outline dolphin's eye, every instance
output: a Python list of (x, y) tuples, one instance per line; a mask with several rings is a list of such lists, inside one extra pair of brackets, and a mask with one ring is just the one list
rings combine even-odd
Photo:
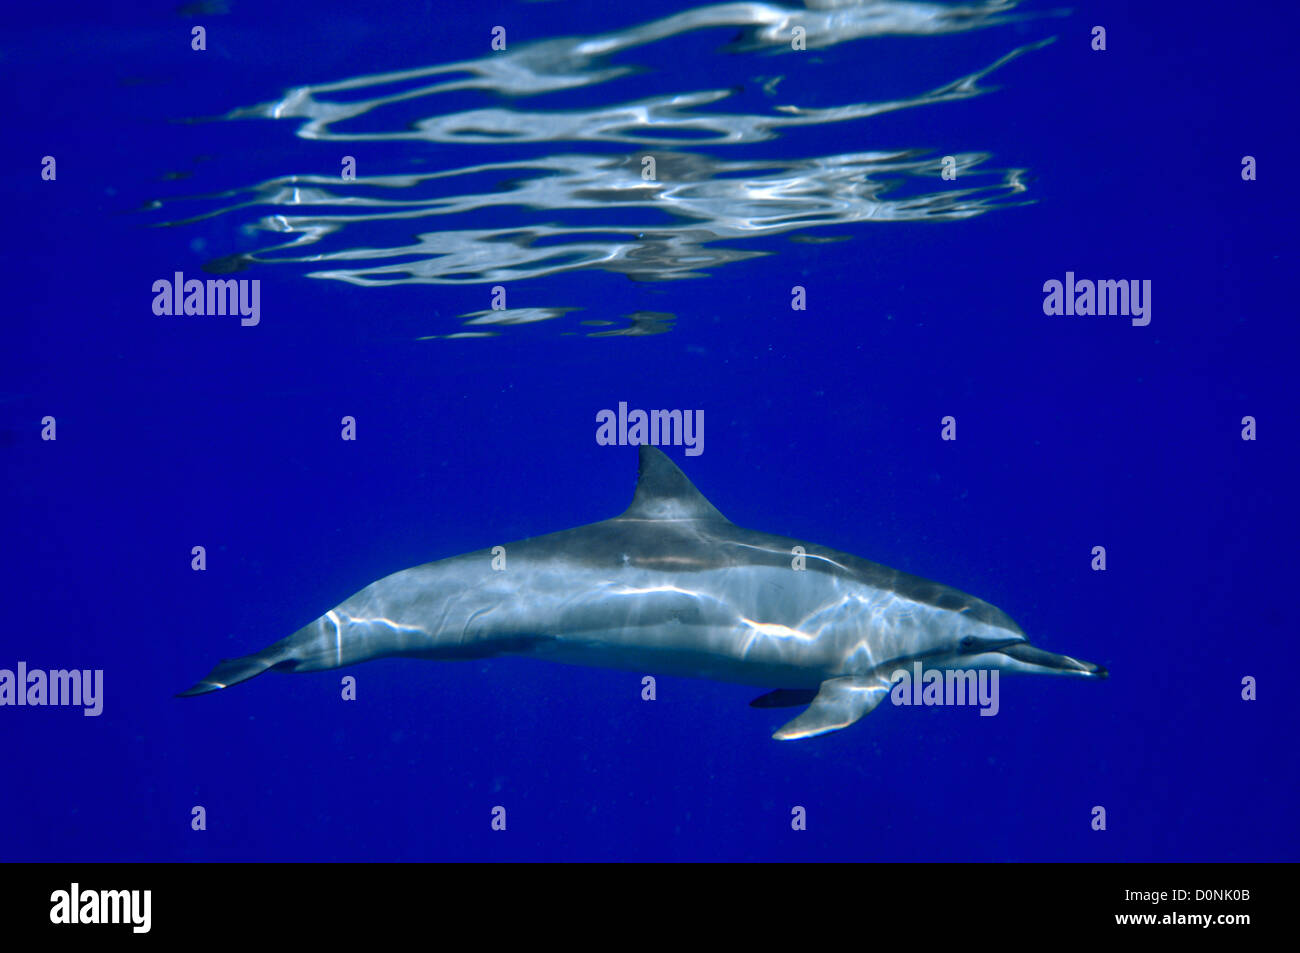
[(962, 638), (960, 644), (962, 648), (967, 650), (972, 649), (977, 645), (977, 639), (973, 636), (969, 636), (969, 635)]

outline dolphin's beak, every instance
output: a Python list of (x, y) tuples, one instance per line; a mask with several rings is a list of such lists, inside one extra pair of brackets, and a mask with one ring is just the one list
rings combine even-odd
[(1104, 678), (1108, 675), (1106, 668), (1096, 664), (1045, 651), (1022, 641), (996, 651), (1019, 663), (1015, 668), (1020, 671), (1036, 672)]

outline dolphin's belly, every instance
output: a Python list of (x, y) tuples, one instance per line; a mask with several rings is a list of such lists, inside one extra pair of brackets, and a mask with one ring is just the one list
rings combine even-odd
[(742, 654), (709, 650), (706, 646), (730, 643), (733, 633), (690, 628), (674, 632), (659, 630), (623, 630), (587, 633), (581, 638), (548, 638), (517, 654), (568, 664), (610, 668), (646, 674), (708, 679), (763, 687), (812, 688), (833, 674), (822, 666), (810, 665), (805, 658), (783, 662), (769, 658), (747, 658)]

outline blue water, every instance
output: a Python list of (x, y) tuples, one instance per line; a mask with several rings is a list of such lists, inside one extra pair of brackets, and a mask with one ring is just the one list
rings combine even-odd
[[(1298, 839), (1292, 657), (1296, 514), (1293, 109), (1280, 90), (1297, 18), (1193, 3), (1022, 4), (1022, 19), (937, 35), (847, 37), (843, 26), (799, 53), (733, 23), (677, 31), (585, 61), (573, 53), (582, 38), (619, 35), (693, 7), (567, 3), (247, 4), (237, 0), (182, 14), (173, 3), (8, 9), (0, 56), (6, 103), (3, 264), (8, 315), (0, 378), (0, 667), (103, 669), (103, 715), (51, 707), (1, 708), (3, 860), (839, 859), (848, 860), (1296, 860)], [(966, 708), (880, 709), (850, 728), (794, 744), (769, 738), (796, 711), (751, 709), (752, 687), (660, 677), (657, 701), (641, 701), (641, 675), (508, 658), (450, 664), (386, 659), (339, 672), (265, 676), (210, 697), (175, 699), (219, 659), (263, 649), (382, 575), (430, 560), (611, 517), (632, 497), (636, 450), (596, 445), (595, 413), (619, 404), (705, 411), (704, 453), (668, 452), (718, 508), (737, 524), (820, 543), (955, 586), (1003, 607), (1040, 646), (1107, 665), (1107, 682), (1006, 677), (997, 718)], [(506, 55), (563, 36), (536, 75), (576, 77), (565, 89), (452, 88), (378, 106), (373, 82), (312, 91), (309, 102), (362, 105), (313, 139), (284, 105), (287, 90)], [(260, 320), (153, 314), (153, 281), (205, 268), (261, 281)], [(1065, 276), (1151, 280), (1151, 322), (1043, 314), (1043, 282)], [(907, 104), (1052, 36), (978, 80), (981, 95)], [(840, 121), (806, 111), (884, 102), (899, 108)], [(463, 70), (396, 81), (404, 91), (481, 74)], [(942, 155), (972, 157), (954, 183), (936, 174)], [(640, 176), (645, 154), (659, 155), (658, 194)], [(449, 133), (420, 122), (480, 110)], [(709, 91), (717, 98), (673, 107), (661, 98)], [(1242, 155), (1258, 158), (1258, 181), (1241, 181)], [(1088, 48), (1093, 25), (1107, 26), (1108, 50)], [(341, 676), (357, 677), (358, 700), (340, 700)], [(492, 313), (492, 286), (506, 287), (509, 311)], [(190, 50), (192, 25), (207, 27), (207, 50)], [(488, 48), (496, 24), (507, 28), (506, 54)], [(340, 180), (342, 156), (357, 158), (357, 181)], [(357, 419), (358, 440), (339, 439), (344, 415)], [(207, 570), (189, 568), (193, 546), (206, 546)], [(490, 830), (493, 807), (507, 808), (507, 831)], [(280, 101), (280, 118), (238, 118)], [(1258, 679), (1258, 701), (1241, 700), (1244, 677)], [(807, 809), (807, 831), (791, 830), (792, 807)], [(57, 158), (57, 180), (40, 179), (44, 155)], [(944, 416), (956, 418), (957, 441), (939, 439)], [(1258, 420), (1258, 440), (1240, 439), (1245, 415)], [(806, 288), (807, 310), (791, 310), (792, 286)]]

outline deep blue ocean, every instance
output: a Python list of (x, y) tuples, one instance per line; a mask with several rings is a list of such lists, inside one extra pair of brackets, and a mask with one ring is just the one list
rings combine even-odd
[[(27, 5), (6, 10), (0, 52), (6, 107), (3, 168), (5, 339), (0, 355), (0, 668), (102, 670), (102, 713), (71, 706), (0, 706), (0, 860), (703, 860), (1024, 861), (1297, 860), (1295, 685), (1296, 509), (1295, 114), (1285, 73), (1299, 16), (1205, 3), (957, 4), (289, 3), (168, 3)], [(751, 709), (755, 687), (663, 676), (646, 702), (640, 673), (506, 657), (452, 663), (390, 658), (331, 672), (268, 675), (202, 698), (175, 698), (223, 658), (253, 653), (297, 630), (375, 579), (420, 563), (616, 516), (632, 499), (637, 449), (596, 443), (596, 413), (620, 404), (704, 412), (703, 453), (664, 450), (736, 525), (807, 540), (954, 586), (1003, 608), (1040, 647), (1106, 665), (1107, 681), (1005, 676), (996, 718), (961, 707), (881, 708), (847, 729), (792, 743), (770, 737), (797, 709)], [(1149, 281), (1147, 324), (1123, 315), (1045, 315), (1045, 282), (1076, 279)], [(155, 281), (258, 279), (258, 317), (155, 314)]]

